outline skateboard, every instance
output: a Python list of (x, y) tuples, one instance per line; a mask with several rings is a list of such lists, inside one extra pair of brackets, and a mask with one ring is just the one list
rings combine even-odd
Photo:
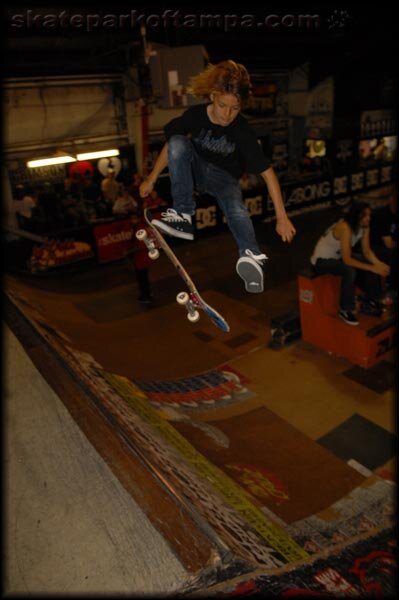
[(185, 269), (165, 240), (162, 233), (151, 223), (153, 216), (149, 208), (144, 209), (144, 217), (149, 226), (149, 231), (142, 229), (138, 230), (136, 234), (137, 239), (144, 242), (147, 246), (149, 257), (155, 261), (159, 256), (159, 248), (162, 249), (186, 285), (188, 290), (181, 292), (176, 296), (176, 300), (179, 305), (185, 306), (187, 313), (187, 318), (190, 322), (194, 323), (198, 321), (200, 317), (199, 309), (204, 311), (215, 325), (225, 332), (230, 331), (230, 327), (223, 317), (214, 309), (202, 299), (194, 283)]

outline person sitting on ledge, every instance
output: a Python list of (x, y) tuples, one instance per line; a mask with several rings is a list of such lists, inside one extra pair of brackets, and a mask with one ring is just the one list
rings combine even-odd
[(399, 191), (396, 188), (390, 198), (389, 203), (373, 211), (370, 226), (370, 242), (374, 252), (380, 260), (389, 265), (390, 269), (390, 274), (386, 281), (386, 299), (387, 301), (390, 297), (393, 303), (397, 298), (398, 284), (398, 255), (397, 251), (398, 229), (397, 196)]
[[(338, 315), (345, 323), (356, 326), (359, 322), (354, 314), (356, 303), (355, 284), (361, 288), (364, 294), (361, 307), (362, 312), (376, 316), (381, 316), (382, 312), (380, 301), (382, 294), (382, 277), (386, 277), (390, 271), (389, 266), (379, 260), (370, 247), (369, 230), (371, 215), (370, 206), (366, 203), (353, 203), (343, 218), (329, 227), (318, 241), (310, 259), (314, 272), (319, 275), (326, 274), (332, 274), (341, 276), (340, 309)], [(359, 255), (353, 252), (353, 247), (360, 241), (362, 254)]]

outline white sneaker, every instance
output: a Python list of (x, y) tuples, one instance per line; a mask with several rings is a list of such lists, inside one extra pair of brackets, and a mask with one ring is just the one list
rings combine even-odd
[(261, 293), (264, 289), (264, 274), (263, 270), (265, 262), (268, 258), (265, 254), (256, 255), (251, 251), (247, 249), (245, 252), (246, 256), (240, 257), (236, 265), (236, 270), (240, 277), (244, 280), (246, 291), (250, 293)]

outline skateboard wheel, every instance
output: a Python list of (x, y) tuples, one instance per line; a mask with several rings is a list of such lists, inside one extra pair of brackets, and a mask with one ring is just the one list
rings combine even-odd
[(176, 296), (176, 300), (178, 304), (182, 305), (186, 305), (189, 301), (190, 298), (189, 297), (188, 293), (184, 292), (181, 292)]
[(193, 323), (197, 322), (200, 318), (200, 314), (199, 312), (195, 310), (193, 313), (188, 313), (187, 315), (187, 319), (192, 323)]
[(159, 253), (158, 249), (153, 249), (149, 251), (148, 256), (149, 254), (150, 259), (155, 260), (159, 258)]
[(140, 241), (144, 241), (147, 237), (147, 232), (145, 229), (141, 229), (136, 232), (136, 238)]

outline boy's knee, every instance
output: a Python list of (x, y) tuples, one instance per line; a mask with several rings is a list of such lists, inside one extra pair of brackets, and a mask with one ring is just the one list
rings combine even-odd
[(249, 215), (248, 211), (245, 206), (238, 204), (233, 206), (229, 206), (227, 211), (230, 218), (234, 218), (243, 219), (250, 218)]
[(190, 141), (186, 136), (182, 135), (173, 135), (168, 141), (168, 150), (169, 156), (173, 159), (177, 159), (183, 156), (189, 149), (190, 145)]

